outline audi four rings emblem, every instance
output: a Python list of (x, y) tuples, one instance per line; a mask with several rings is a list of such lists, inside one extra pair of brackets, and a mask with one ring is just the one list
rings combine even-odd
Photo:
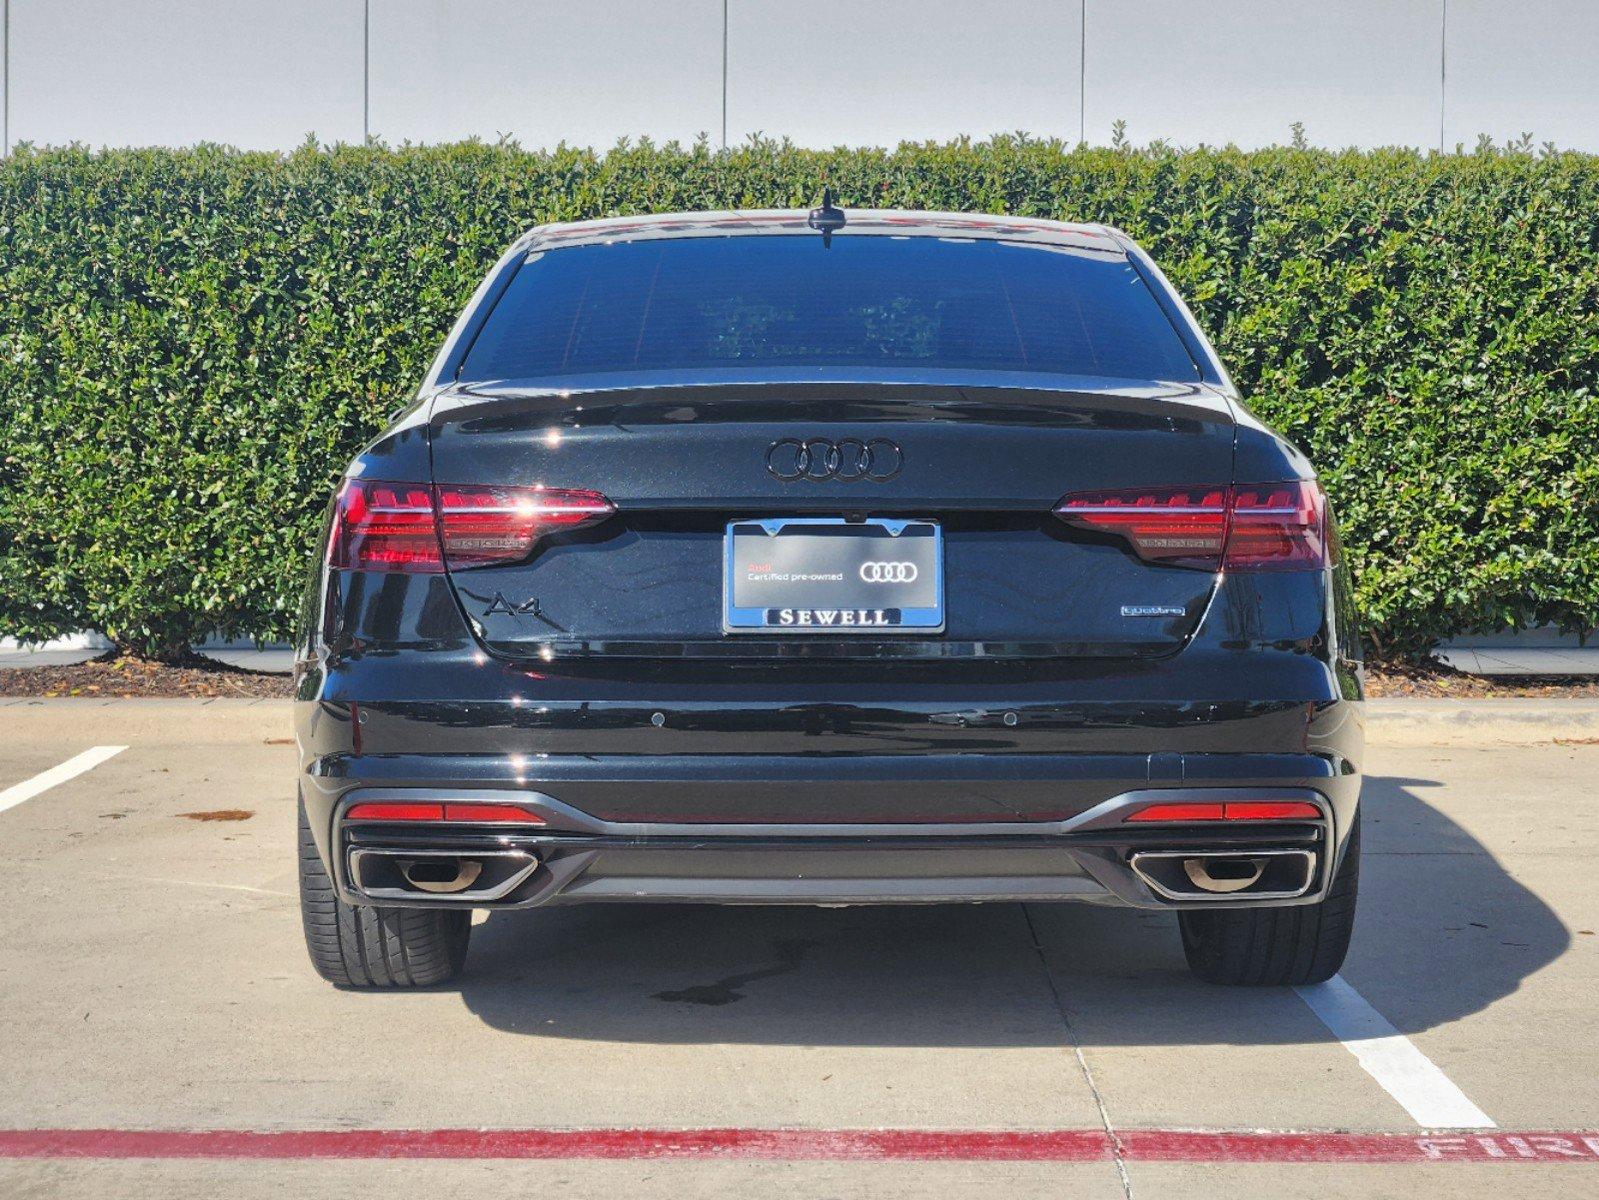
[(766, 454), (766, 466), (771, 475), (782, 482), (795, 482), (800, 480), (854, 482), (864, 479), (874, 482), (887, 482), (899, 474), (903, 464), (903, 452), (895, 442), (882, 438), (866, 440), (846, 438), (835, 441), (821, 438), (806, 439), (785, 438), (773, 443)]
[(862, 581), (870, 583), (907, 583), (915, 581), (919, 573), (917, 564), (909, 562), (891, 562), (874, 561), (863, 563), (858, 570)]

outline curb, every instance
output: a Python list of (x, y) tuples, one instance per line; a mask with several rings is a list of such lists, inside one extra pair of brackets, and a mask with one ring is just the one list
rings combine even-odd
[(1485, 744), (1599, 743), (1599, 700), (1525, 698), (1505, 700), (1386, 699), (1367, 701), (1367, 732), (1374, 746), (1439, 745), (1468, 747)]

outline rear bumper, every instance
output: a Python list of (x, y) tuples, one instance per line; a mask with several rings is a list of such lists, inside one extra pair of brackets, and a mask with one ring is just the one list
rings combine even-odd
[[(677, 662), (611, 665), (546, 675), (495, 661), (437, 653), (366, 657), (302, 679), (297, 715), (301, 793), (319, 849), (348, 902), (373, 904), (462, 904), (362, 888), (349, 863), (354, 848), (508, 852), (483, 878), (502, 883), (533, 858), (538, 864), (506, 892), (482, 898), (481, 908), (608, 900), (836, 903), (1051, 899), (1172, 907), (1131, 865), (1133, 852), (1299, 849), (1305, 829), (1140, 831), (1137, 844), (1092, 822), (1140, 793), (1311, 797), (1323, 810), (1311, 879), (1288, 896), (1191, 901), (1229, 905), (1314, 902), (1337, 864), (1358, 804), (1364, 721), (1358, 679), (1341, 665), (1291, 650), (1235, 653), (1189, 651), (1160, 666), (1097, 664), (965, 668), (933, 674), (797, 666), (719, 673)], [(345, 827), (341, 813), (359, 798), (424, 796), (463, 800), (508, 799), (539, 806), (547, 824), (531, 831), (428, 831), (429, 845)]]
[[(399, 802), (450, 802), (463, 794), (453, 789), (362, 788), (343, 796), (333, 811), (334, 878), (347, 903), (402, 906), (524, 908), (553, 903), (620, 901), (825, 904), (1018, 900), (1076, 900), (1154, 908), (1309, 903), (1322, 899), (1335, 866), (1338, 826), (1331, 803), (1316, 790), (1278, 787), (1145, 789), (1124, 793), (1064, 821), (957, 824), (718, 824), (624, 823), (598, 820), (537, 791), (479, 791), (467, 793), (475, 804), (510, 803), (543, 822), (509, 828), (486, 823), (412, 823), (351, 818), (354, 806)], [(1265, 800), (1305, 800), (1321, 812), (1317, 819), (1212, 825), (1128, 823), (1126, 817), (1152, 803)], [(1272, 874), (1258, 895), (1205, 894), (1176, 871), (1181, 862), (1208, 857), (1272, 861)], [(453, 896), (428, 895), (408, 886), (403, 870), (420, 860), (472, 863), (471, 882)]]

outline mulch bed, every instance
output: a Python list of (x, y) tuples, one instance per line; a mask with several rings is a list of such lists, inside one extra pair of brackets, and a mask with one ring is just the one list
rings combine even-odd
[(247, 698), (289, 698), (293, 694), (290, 676), (244, 669), (198, 655), (177, 666), (107, 655), (81, 664), (0, 669), (0, 696), (113, 698), (136, 697), (180, 698), (242, 697)]
[[(247, 670), (197, 655), (183, 665), (171, 666), (110, 655), (77, 665), (0, 669), (0, 697), (37, 697), (290, 698), (293, 693), (289, 675)], [(1368, 696), (1372, 698), (1599, 698), (1599, 677), (1531, 677), (1495, 678), (1467, 675), (1438, 662), (1385, 664), (1368, 669)]]
[(1455, 699), (1546, 698), (1572, 699), (1599, 698), (1599, 676), (1533, 676), (1489, 677), (1466, 674), (1437, 661), (1417, 663), (1391, 663), (1368, 666), (1367, 693), (1369, 698), (1450, 698)]

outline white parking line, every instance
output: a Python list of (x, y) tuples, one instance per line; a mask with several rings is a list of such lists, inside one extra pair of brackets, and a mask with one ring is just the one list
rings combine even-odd
[(1487, 1116), (1427, 1057), (1339, 975), (1325, 983), (1294, 989), (1314, 1013), (1357, 1059), (1362, 1067), (1425, 1129), (1494, 1128), (1497, 1124)]
[(95, 746), (48, 770), (0, 792), (0, 812), (7, 810), (49, 789), (88, 771), (126, 749), (125, 745)]

